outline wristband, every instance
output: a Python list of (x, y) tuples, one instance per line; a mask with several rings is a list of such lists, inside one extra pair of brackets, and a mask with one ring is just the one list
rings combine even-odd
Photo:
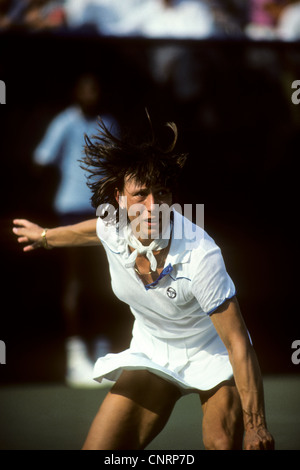
[(42, 240), (43, 248), (48, 250), (52, 248), (52, 247), (49, 246), (47, 241), (46, 234), (48, 230), (48, 228), (45, 228), (42, 233), (41, 236)]

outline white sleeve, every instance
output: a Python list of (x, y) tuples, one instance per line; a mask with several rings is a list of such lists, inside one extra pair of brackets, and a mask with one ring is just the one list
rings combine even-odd
[(108, 247), (111, 251), (115, 253), (119, 253), (120, 247), (120, 242), (119, 238), (116, 224), (110, 223), (112, 224), (109, 224), (105, 223), (101, 217), (98, 217), (96, 227), (96, 232), (98, 237), (104, 246)]
[(226, 270), (225, 264), (219, 247), (213, 243), (209, 250), (196, 250), (193, 254), (193, 266), (192, 291), (199, 303), (202, 310), (209, 315), (215, 310), (226, 300), (234, 296), (236, 292), (235, 286), (232, 280)]
[(104, 223), (101, 217), (98, 217), (97, 220), (96, 227), (96, 231), (98, 238), (102, 241), (106, 241), (106, 240), (109, 236), (109, 230), (105, 224)]

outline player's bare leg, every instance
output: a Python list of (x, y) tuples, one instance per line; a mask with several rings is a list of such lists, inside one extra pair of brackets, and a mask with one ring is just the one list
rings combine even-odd
[(200, 393), (200, 398), (202, 403), (203, 415), (203, 441), (206, 449), (211, 450), (241, 450), (243, 439), (243, 421), (242, 410), (239, 395), (233, 380), (224, 383), (217, 387), (209, 391)]
[(111, 450), (134, 449), (144, 449), (164, 427), (180, 394), (176, 387), (148, 371), (124, 371), (120, 378), (105, 398), (93, 422), (82, 450)]

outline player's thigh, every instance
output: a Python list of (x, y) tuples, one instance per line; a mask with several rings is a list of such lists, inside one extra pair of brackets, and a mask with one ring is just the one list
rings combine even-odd
[(200, 392), (200, 398), (202, 403), (203, 415), (203, 441), (206, 449), (218, 449), (222, 450), (231, 449), (241, 449), (243, 438), (243, 426), (242, 409), (239, 395), (233, 379), (222, 383), (220, 385), (206, 392)]
[(180, 396), (178, 388), (155, 375), (147, 371), (124, 371), (114, 386), (109, 392), (103, 402), (93, 422), (83, 449), (100, 449), (104, 450), (123, 449), (143, 449), (164, 427), (177, 400)]

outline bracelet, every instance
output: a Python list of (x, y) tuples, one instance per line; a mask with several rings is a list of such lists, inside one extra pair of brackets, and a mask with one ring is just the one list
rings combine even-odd
[(41, 236), (42, 240), (43, 248), (48, 250), (52, 248), (52, 247), (49, 246), (47, 241), (46, 234), (48, 230), (48, 228), (45, 228), (42, 233)]

